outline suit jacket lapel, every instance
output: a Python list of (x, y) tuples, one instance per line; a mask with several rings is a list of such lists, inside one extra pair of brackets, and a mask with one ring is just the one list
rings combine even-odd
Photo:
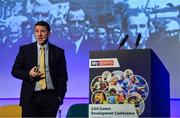
[(52, 48), (53, 48), (51, 44), (49, 42), (48, 46), (49, 50), (48, 49), (49, 53), (48, 56), (49, 62), (49, 66), (52, 65), (53, 61), (53, 59), (54, 57), (52, 56), (55, 56)]

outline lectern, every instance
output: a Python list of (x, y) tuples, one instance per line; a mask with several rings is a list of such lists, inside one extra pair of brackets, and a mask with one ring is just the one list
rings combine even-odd
[(170, 117), (170, 95), (169, 74), (167, 70), (156, 54), (150, 49), (136, 49), (134, 50), (120, 50), (98, 51), (94, 51), (90, 52), (89, 69), (90, 84), (89, 86), (90, 90), (89, 95), (89, 103), (92, 104), (133, 104), (136, 110), (139, 117)]

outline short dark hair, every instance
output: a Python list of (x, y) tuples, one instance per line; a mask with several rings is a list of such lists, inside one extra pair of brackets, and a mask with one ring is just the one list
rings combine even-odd
[(39, 21), (35, 24), (34, 29), (37, 25), (44, 26), (45, 26), (49, 33), (50, 31), (50, 24), (49, 26), (48, 22), (43, 21)]

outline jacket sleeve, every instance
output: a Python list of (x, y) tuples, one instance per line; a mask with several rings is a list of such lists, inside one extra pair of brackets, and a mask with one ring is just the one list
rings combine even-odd
[(58, 89), (59, 93), (59, 96), (61, 100), (60, 102), (62, 102), (60, 104), (64, 103), (63, 102), (63, 100), (65, 96), (67, 89), (68, 74), (67, 73), (66, 61), (64, 53), (64, 50), (63, 52), (60, 59), (59, 64), (60, 68), (59, 66), (60, 70), (59, 68), (59, 77), (60, 77)]
[(20, 47), (19, 51), (16, 57), (14, 64), (12, 68), (11, 74), (16, 78), (23, 80), (30, 81), (32, 81), (32, 79), (29, 75), (29, 70), (25, 69), (25, 59), (24, 54), (23, 47)]

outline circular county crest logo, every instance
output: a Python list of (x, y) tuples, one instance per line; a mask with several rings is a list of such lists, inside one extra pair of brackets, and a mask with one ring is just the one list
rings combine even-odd
[(145, 101), (148, 96), (149, 92), (149, 88), (148, 84), (145, 79), (141, 76), (139, 75), (135, 75), (131, 69), (126, 69), (125, 71), (117, 70), (111, 72), (107, 71), (105, 71), (100, 75), (99, 75), (92, 79), (90, 87), (92, 93), (91, 98), (91, 102), (94, 104), (133, 104), (135, 107), (138, 115), (141, 115), (143, 112), (145, 108)]

